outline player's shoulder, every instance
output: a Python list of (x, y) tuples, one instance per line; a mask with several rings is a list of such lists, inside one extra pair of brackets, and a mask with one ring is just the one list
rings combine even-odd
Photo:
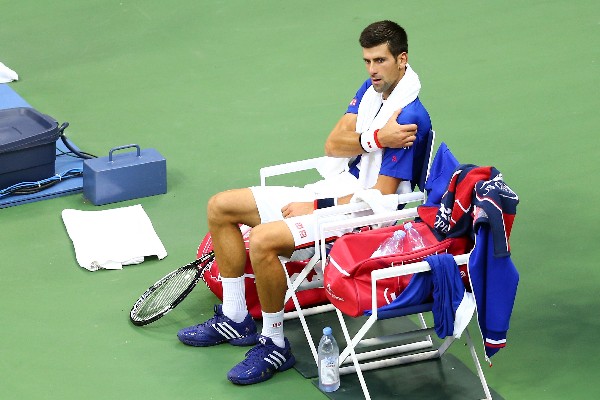
[(421, 119), (425, 117), (429, 118), (429, 113), (418, 97), (407, 105), (403, 107), (399, 119), (402, 118), (402, 120), (409, 119), (413, 120), (417, 120)]
[(418, 98), (406, 106), (402, 108), (402, 111), (398, 117), (396, 121), (400, 124), (418, 124), (418, 132), (427, 132), (432, 128), (432, 124), (430, 116), (428, 112), (424, 106)]
[(419, 97), (417, 97), (417, 98), (403, 108), (403, 110), (405, 109), (410, 111), (413, 112), (427, 111), (425, 107), (421, 102)]

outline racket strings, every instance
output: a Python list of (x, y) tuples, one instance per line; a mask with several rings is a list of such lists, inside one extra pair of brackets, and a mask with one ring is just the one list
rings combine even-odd
[(211, 251), (193, 262), (170, 273), (158, 281), (145, 292), (142, 295), (135, 303), (130, 312), (130, 319), (136, 326), (142, 326), (152, 322), (160, 318), (179, 304), (193, 289), (197, 283), (205, 269), (211, 265), (214, 260), (214, 253)]
[(194, 268), (181, 269), (177, 271), (167, 279), (158, 284), (154, 290), (138, 304), (137, 311), (131, 314), (141, 320), (153, 317), (172, 305), (190, 286), (196, 279), (198, 270), (195, 266)]

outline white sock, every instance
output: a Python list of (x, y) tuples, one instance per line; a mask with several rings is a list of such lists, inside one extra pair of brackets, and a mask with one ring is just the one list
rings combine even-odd
[(274, 313), (270, 313), (262, 312), (263, 321), (262, 334), (264, 336), (271, 338), (274, 344), (282, 348), (286, 347), (285, 346), (283, 328), (283, 322), (284, 310)]
[(248, 313), (245, 297), (245, 287), (244, 276), (236, 278), (222, 278), (223, 294), (223, 303), (222, 308), (223, 314), (237, 323), (243, 322)]

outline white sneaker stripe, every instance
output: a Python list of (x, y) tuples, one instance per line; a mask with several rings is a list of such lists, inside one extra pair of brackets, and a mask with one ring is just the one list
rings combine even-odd
[(269, 355), (273, 356), (277, 355), (279, 359), (282, 360), (282, 363), (285, 362), (285, 358), (282, 354), (275, 350), (276, 351), (272, 351), (274, 352)]
[[(277, 367), (281, 366), (285, 361), (286, 360), (278, 357), (274, 354), (269, 354), (268, 357), (273, 360), (273, 362), (277, 364)], [(267, 359), (266, 357), (265, 359)]]
[(267, 357), (266, 357), (263, 359), (271, 364), (277, 369), (280, 367), (280, 363), (279, 365), (277, 364)]
[(212, 327), (220, 334), (224, 337), (228, 339), (232, 339), (231, 333), (228, 332), (224, 330), (223, 329), (220, 325), (221, 324), (213, 324)]
[(222, 329), (227, 330), (232, 336), (232, 338), (240, 338), (241, 336), (233, 327), (226, 322), (221, 322), (223, 323), (219, 323)]

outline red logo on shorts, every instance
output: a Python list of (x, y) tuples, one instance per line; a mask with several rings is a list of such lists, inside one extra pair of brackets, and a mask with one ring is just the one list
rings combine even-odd
[(305, 228), (304, 228), (302, 223), (298, 222), (295, 225), (298, 230), (298, 232), (301, 238), (303, 238), (307, 237), (307, 234)]

